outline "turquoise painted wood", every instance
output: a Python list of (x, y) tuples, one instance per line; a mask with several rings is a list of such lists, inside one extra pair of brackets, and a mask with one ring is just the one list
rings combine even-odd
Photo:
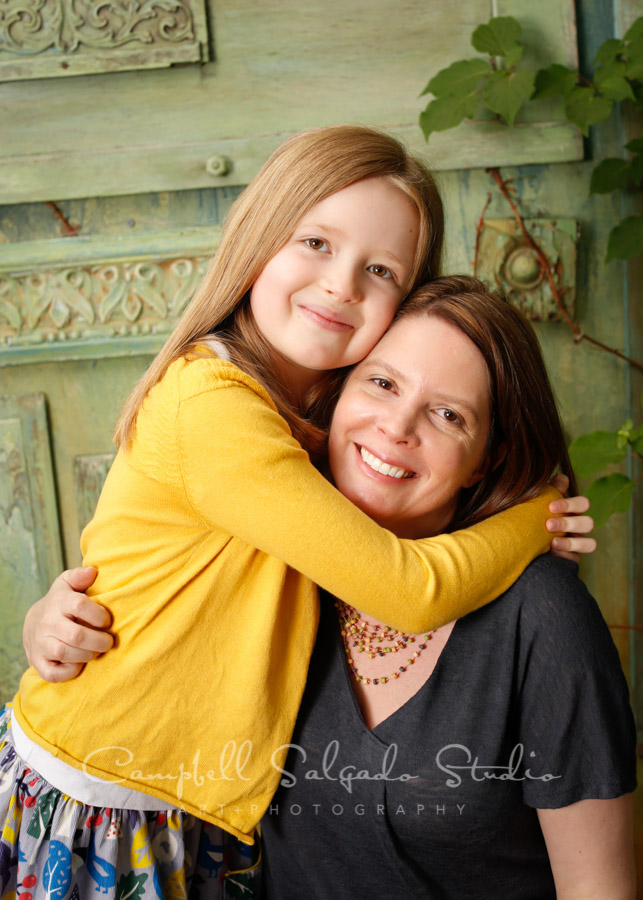
[[(397, 130), (418, 152), (427, 152), (416, 119), (425, 102), (419, 95), (431, 75), (457, 57), (476, 55), (469, 43), (474, 26), (490, 17), (499, 4), (488, 0), (464, 0), (450, 6), (418, 0), (327, 0), (321, 10), (302, 0), (259, 3), (254, 0), (215, 0), (208, 9), (216, 41), (213, 61), (203, 66), (193, 65), (155, 71), (126, 72), (0, 84), (0, 195), (7, 203), (246, 184), (271, 152), (289, 134), (308, 127), (354, 120)], [(558, 105), (544, 102), (509, 133), (491, 120), (436, 135), (430, 153), (433, 164), (444, 168), (581, 158), (583, 148), (577, 132), (564, 123)], [(525, 40), (533, 49), (533, 63), (544, 59), (573, 64), (577, 56), (572, 3), (555, 0), (512, 0), (500, 6), (525, 21)]]
[[(226, 212), (241, 186), (284, 135), (309, 125), (354, 120), (378, 123), (398, 131), (436, 163), (447, 207), (447, 272), (472, 271), (477, 222), (489, 191), (494, 194), (487, 218), (505, 219), (510, 213), (482, 166), (497, 163), (513, 182), (524, 216), (579, 222), (575, 318), (588, 333), (643, 359), (642, 263), (602, 265), (608, 232), (628, 209), (618, 197), (588, 195), (592, 158), (619, 155), (623, 136), (642, 136), (642, 125), (614, 117), (594, 130), (584, 152), (578, 135), (557, 124), (556, 109), (548, 108), (540, 126), (527, 124), (508, 132), (488, 122), (433, 137), (427, 151), (415, 121), (422, 102), (417, 96), (434, 70), (468, 53), (468, 34), (490, 14), (490, 3), (459, 4), (445, 13), (443, 4), (355, 0), (326, 4), (323, 12), (302, 3), (261, 4), (220, 0), (213, 5), (217, 60), (203, 68), (71, 78), (0, 87), (0, 116), (5, 116), (0, 149), (0, 299), (0, 394), (12, 398), (44, 394), (52, 463), (47, 490), (56, 499), (54, 523), (66, 565), (79, 563), (79, 536), (112, 450), (111, 430), (123, 400), (161, 342), (186, 281), (184, 260), (200, 265), (214, 248)], [(614, 358), (584, 344), (576, 345), (562, 323), (544, 322), (536, 325), (555, 383), (570, 439), (587, 430), (616, 427), (636, 412), (643, 379)], [(581, 568), (610, 625), (632, 685), (639, 721), (643, 723), (643, 635), (628, 626), (643, 625), (642, 569), (643, 506), (640, 490), (633, 514), (616, 516), (599, 535), (600, 551)], [(555, 0), (540, 5), (497, 1), (495, 11), (519, 15), (561, 61), (574, 62), (576, 35), (571, 1)], [(597, 46), (615, 30), (621, 35), (638, 12), (635, 0), (584, 0), (579, 4), (581, 44), (589, 65)], [(0, 580), (0, 641), (19, 659), (18, 628), (4, 615), (18, 592), (21, 607), (37, 597), (41, 582), (30, 575), (29, 549), (20, 549), (18, 566), (10, 553), (1, 562), (18, 573), (9, 587)], [(55, 211), (38, 201), (60, 199), (59, 211), (79, 234), (64, 238)], [(210, 175), (205, 164), (215, 155), (231, 160), (231, 175)], [(15, 684), (15, 664), (0, 657), (0, 684)], [(91, 277), (91, 313), (73, 295)], [(0, 470), (0, 496), (7, 496), (8, 473)], [(113, 86), (113, 103), (103, 87), (106, 77)], [(0, 502), (0, 527), (10, 519)], [(216, 99), (203, 105), (203, 90)], [(409, 30), (407, 16), (422, 24)], [(160, 85), (168, 103), (157, 100)]]

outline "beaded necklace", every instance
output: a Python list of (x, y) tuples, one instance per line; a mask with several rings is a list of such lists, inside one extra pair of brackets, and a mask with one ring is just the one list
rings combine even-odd
[(406, 662), (389, 675), (371, 679), (360, 674), (353, 654), (366, 653), (369, 659), (373, 659), (377, 656), (382, 657), (390, 653), (407, 652), (412, 649), (409, 645), (416, 644), (416, 637), (405, 633), (386, 625), (372, 624), (365, 620), (356, 609), (340, 600), (335, 600), (335, 606), (338, 611), (341, 633), (349, 669), (357, 683), (380, 685), (386, 684), (406, 672), (409, 665), (413, 665), (432, 638), (435, 630), (425, 635), (425, 640), (413, 652)]

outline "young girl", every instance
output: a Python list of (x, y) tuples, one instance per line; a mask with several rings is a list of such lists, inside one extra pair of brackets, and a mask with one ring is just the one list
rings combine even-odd
[[(253, 832), (278, 784), (279, 774), (300, 702), (317, 624), (316, 583), (365, 612), (414, 634), (452, 620), (500, 595), (535, 556), (549, 549), (549, 537), (543, 525), (552, 491), (463, 532), (423, 541), (401, 540), (375, 524), (335, 490), (308, 461), (322, 453), (328, 411), (345, 368), (361, 360), (381, 336), (407, 292), (439, 271), (443, 224), (441, 202), (431, 175), (391, 138), (358, 126), (311, 131), (287, 141), (270, 159), (233, 208), (209, 272), (178, 327), (127, 402), (116, 429), (118, 453), (92, 521), (82, 535), (84, 562), (100, 572), (91, 593), (111, 614), (118, 645), (71, 681), (53, 687), (28, 670), (13, 705), (12, 741), (5, 746), (2, 781), (9, 814), (0, 846), (8, 890), (14, 890), (15, 860), (19, 858), (17, 884), (60, 897), (85, 896), (91, 885), (114, 896), (183, 896), (192, 876), (218, 879), (219, 844), (208, 831), (198, 850), (194, 815), (251, 845)], [(403, 484), (415, 474), (394, 469), (383, 460), (364, 461)]]

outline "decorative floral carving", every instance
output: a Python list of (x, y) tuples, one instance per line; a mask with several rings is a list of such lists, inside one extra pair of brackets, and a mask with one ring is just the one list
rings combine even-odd
[[(206, 40), (204, 30), (205, 18), (200, 0), (82, 0), (0, 0), (0, 73), (5, 69), (5, 78), (34, 77), (28, 74), (41, 63), (49, 75), (166, 65), (176, 61), (199, 60)], [(85, 61), (80, 69), (72, 61), (81, 56)], [(155, 52), (154, 58), (144, 59), (150, 50)]]
[(97, 337), (124, 336), (169, 331), (189, 301), (205, 271), (207, 264), (206, 256), (161, 261), (123, 262), (100, 265), (35, 271), (20, 275), (0, 274), (0, 344), (8, 345), (36, 343), (55, 340), (90, 340)]
[(130, 43), (149, 44), (162, 42), (173, 43), (194, 39), (192, 12), (184, 0), (5, 0), (0, 6), (0, 45), (2, 50), (22, 54), (43, 52), (52, 48), (65, 53), (75, 52), (81, 46), (93, 49), (110, 49)]

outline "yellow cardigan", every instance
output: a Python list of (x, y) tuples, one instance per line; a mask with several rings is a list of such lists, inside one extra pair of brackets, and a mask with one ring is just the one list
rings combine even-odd
[(57, 686), (43, 682), (32, 668), (24, 674), (13, 710), (29, 738), (68, 764), (157, 797), (221, 826), (248, 843), (277, 786), (301, 699), (318, 620), (317, 584), (367, 613), (413, 634), (436, 627), (491, 601), (511, 585), (534, 557), (548, 549), (551, 536), (545, 531), (546, 505), (556, 492), (500, 514), (468, 530), (421, 541), (402, 540), (377, 525), (332, 487), (314, 468), (263, 388), (232, 364), (212, 357), (175, 361), (149, 395), (139, 414), (133, 448), (116, 456), (93, 518), (81, 537), (85, 564), (99, 568), (91, 595), (111, 611), (116, 648), (84, 668), (78, 678)]

